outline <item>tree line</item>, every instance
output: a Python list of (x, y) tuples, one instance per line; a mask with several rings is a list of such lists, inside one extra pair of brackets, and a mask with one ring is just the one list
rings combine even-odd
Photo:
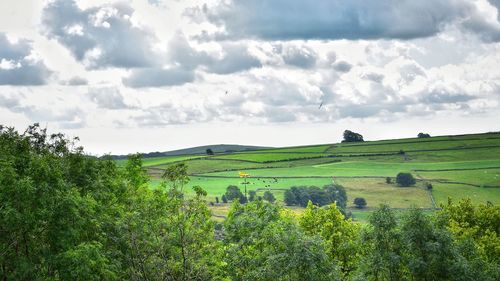
[[(387, 206), (382, 206), (371, 216), (368, 225), (355, 223), (345, 217), (335, 203), (318, 206), (309, 201), (303, 214), (299, 215), (262, 199), (243, 204), (234, 199), (226, 220), (220, 224), (213, 222), (206, 200), (207, 193), (199, 186), (190, 187), (186, 164), (177, 164), (167, 167), (158, 188), (151, 189), (139, 155), (132, 155), (122, 170), (110, 159), (102, 160), (86, 155), (81, 147), (61, 134), (50, 135), (36, 124), (21, 133), (11, 128), (0, 127), (0, 279), (6, 280), (284, 280), (500, 280), (499, 249), (500, 207), (490, 204), (475, 206), (468, 200), (444, 205), (442, 211), (431, 214), (415, 209), (402, 214), (396, 213)], [(217, 228), (221, 235), (214, 235)]]

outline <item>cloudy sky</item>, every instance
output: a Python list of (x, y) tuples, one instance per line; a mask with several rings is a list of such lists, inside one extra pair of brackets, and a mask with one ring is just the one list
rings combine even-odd
[(421, 131), (436, 135), (497, 131), (500, 127), (500, 0), (223, 0), (132, 0), (128, 1), (76, 0), (2, 0), (0, 4), (0, 123), (23, 130), (28, 124), (38, 122), (53, 132), (64, 132), (71, 136), (79, 136), (87, 151), (94, 154), (145, 151), (162, 151), (204, 144), (232, 143), (277, 146), (339, 142), (344, 129), (360, 132), (367, 139), (412, 137)]

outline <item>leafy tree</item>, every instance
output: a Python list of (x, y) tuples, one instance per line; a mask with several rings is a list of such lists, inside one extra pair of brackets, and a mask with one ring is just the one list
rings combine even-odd
[(406, 187), (410, 186), (415, 185), (416, 181), (412, 174), (410, 173), (406, 173), (400, 172), (402, 173), (398, 173), (396, 179), (396, 183), (401, 186)]
[(215, 198), (216, 204), (219, 204), (219, 197), (216, 196)]
[(287, 206), (299, 205), (298, 204), (298, 202), (294, 192), (291, 190), (289, 189), (285, 191), (284, 196), (284, 201)]
[(176, 190), (182, 192), (183, 192), (183, 188), (189, 181), (189, 177), (187, 171), (187, 165), (184, 163), (178, 163), (180, 164), (169, 165), (165, 170), (162, 176), (163, 179), (165, 184), (169, 184), (169, 185), (172, 190)]
[(228, 248), (226, 254), (227, 271), (232, 280), (334, 280), (338, 279), (337, 272), (325, 253), (322, 241), (316, 237), (312, 237), (305, 234), (296, 223), (293, 218), (276, 205), (259, 201), (255, 201), (245, 205), (234, 203), (225, 222), (226, 235), (225, 237)]
[(255, 201), (256, 199), (256, 191), (254, 190), (250, 190), (249, 192), (249, 196), (248, 201), (251, 202)]
[(362, 208), (366, 207), (367, 203), (365, 199), (363, 198), (355, 198), (353, 203), (357, 206), (355, 207), (362, 209)]
[(349, 130), (345, 130), (343, 134), (344, 139), (343, 140), (342, 142), (362, 142), (364, 141), (362, 135), (351, 131)]
[(420, 132), (418, 135), (418, 138), (430, 138), (431, 136), (429, 134)]
[(332, 261), (339, 266), (344, 279), (347, 279), (353, 271), (357, 268), (359, 260), (360, 244), (358, 243), (359, 227), (358, 225), (349, 220), (345, 220), (344, 216), (336, 206), (335, 203), (322, 208), (315, 206), (310, 202), (299, 220), (301, 226), (308, 235), (319, 235), (325, 242), (326, 251)]
[(462, 200), (455, 204), (450, 198), (446, 205), (441, 206), (443, 210), (440, 215), (457, 241), (461, 243), (467, 243), (466, 241), (471, 241), (475, 250), (482, 258), (488, 262), (498, 262), (500, 259), (500, 248), (497, 246), (500, 245), (500, 206), (489, 203), (476, 206), (473, 205), (470, 199)]
[(458, 262), (456, 253), (450, 233), (441, 225), (437, 225), (419, 209), (412, 209), (402, 217), (401, 235), (404, 246), (404, 250), (405, 262), (412, 280), (454, 280), (454, 267)]
[(224, 196), (223, 194), (221, 198), (223, 203), (228, 203), (228, 201), (226, 196), (224, 193)]
[(273, 193), (268, 190), (264, 192), (263, 199), (271, 203), (274, 203), (276, 199), (275, 198), (273, 194)]
[(386, 177), (386, 182), (387, 184), (391, 184), (392, 182), (392, 178), (390, 177)]
[(206, 149), (206, 154), (209, 155), (214, 155), (214, 153), (212, 149), (211, 148), (207, 148), (209, 149)]
[(239, 187), (233, 185), (229, 185), (226, 189), (225, 198), (230, 201), (237, 199), (239, 200), (241, 197), (245, 197), (244, 196)]
[(404, 280), (403, 253), (403, 248), (401, 239), (401, 235), (397, 227), (397, 221), (395, 216), (388, 206), (382, 205), (379, 209), (372, 214), (369, 221), (370, 227), (366, 229), (362, 236), (362, 243), (364, 247), (365, 254), (362, 260), (360, 271), (363, 277), (360, 279), (369, 280)]
[(242, 193), (238, 199), (238, 202), (241, 204), (246, 204), (248, 201), (247, 197), (244, 195)]

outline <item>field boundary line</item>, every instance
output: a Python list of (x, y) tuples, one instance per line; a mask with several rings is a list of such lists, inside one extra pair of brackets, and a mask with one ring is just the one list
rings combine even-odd
[(437, 172), (456, 171), (460, 171), (477, 170), (481, 170), (496, 169), (500, 169), (500, 166), (493, 166), (493, 167), (475, 168), (464, 168), (446, 169), (438, 169), (434, 170), (422, 169), (417, 169), (413, 171), (420, 172)]
[[(488, 138), (480, 138), (458, 139), (436, 140), (430, 140), (412, 141), (402, 142), (380, 143), (372, 143), (358, 142), (358, 144), (341, 144), (343, 143), (336, 144), (332, 144), (332, 146), (339, 145), (341, 145), (341, 147), (348, 147), (369, 146), (387, 145), (400, 144), (410, 144), (417, 143), (438, 142), (449, 142), (458, 141), (485, 140), (489, 139), (490, 140), (500, 139), (500, 137), (490, 137)], [(380, 140), (378, 141), (374, 141), (372, 142), (391, 141), (389, 140)]]

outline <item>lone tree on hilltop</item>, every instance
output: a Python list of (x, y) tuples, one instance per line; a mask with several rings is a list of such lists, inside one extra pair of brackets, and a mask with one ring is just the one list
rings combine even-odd
[(403, 172), (399, 173), (398, 174), (396, 178), (396, 183), (401, 186), (406, 187), (413, 185), (417, 182), (411, 173), (401, 173)]
[(363, 198), (355, 198), (354, 200), (354, 204), (355, 204), (357, 208), (361, 209), (365, 207), (366, 207), (367, 203), (365, 199)]
[(363, 136), (360, 134), (353, 132), (349, 130), (345, 130), (343, 134), (344, 140), (341, 142), (363, 142)]
[(429, 134), (420, 132), (418, 135), (418, 138), (430, 138), (431, 136)]
[(206, 154), (209, 155), (214, 155), (214, 153), (212, 149), (211, 148), (207, 148), (209, 149), (206, 149)]

